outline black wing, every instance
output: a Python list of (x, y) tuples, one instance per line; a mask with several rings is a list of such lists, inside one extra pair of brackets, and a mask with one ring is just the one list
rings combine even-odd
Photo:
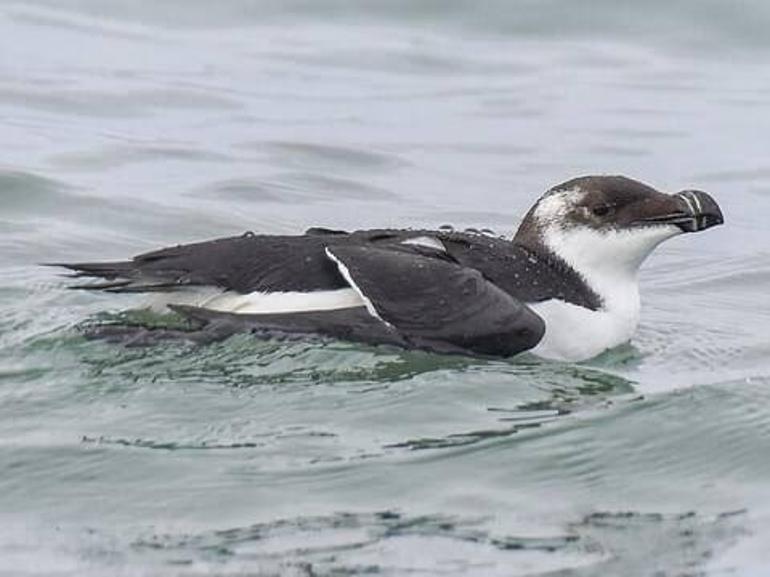
[(326, 249), (328, 256), (337, 263), (343, 276), (362, 297), (370, 314), (396, 329), (412, 346), (449, 353), (453, 349), (485, 355), (509, 356), (535, 346), (543, 336), (545, 328), (542, 319), (525, 305), (487, 280), (478, 270), (460, 265), (442, 251), (402, 245), (395, 247), (357, 246), (340, 246)]
[(138, 292), (167, 291), (186, 286), (212, 286), (245, 294), (256, 291), (308, 292), (318, 290), (331, 290), (348, 286), (337, 267), (325, 254), (325, 247), (352, 244), (392, 245), (420, 234), (424, 231), (370, 230), (350, 233), (322, 228), (311, 228), (303, 235), (286, 236), (245, 234), (238, 236), (176, 246), (141, 254), (128, 261), (60, 264), (75, 272), (75, 278), (103, 278), (105, 282), (80, 284), (71, 288), (106, 290), (112, 292)]
[(534, 347), (544, 335), (544, 322), (532, 310), (487, 280), (476, 270), (457, 264), (452, 257), (441, 251), (418, 246), (395, 245), (377, 246), (341, 246), (326, 248), (329, 261), (338, 267), (341, 275), (361, 296), (366, 306), (338, 310), (259, 314), (235, 314), (190, 307), (171, 307), (176, 311), (222, 335), (248, 331), (261, 336), (319, 335), (373, 344), (387, 344), (436, 352), (507, 357)]

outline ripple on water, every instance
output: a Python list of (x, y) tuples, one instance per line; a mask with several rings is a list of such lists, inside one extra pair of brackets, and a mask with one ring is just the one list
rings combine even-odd
[(236, 100), (220, 94), (215, 94), (200, 90), (160, 88), (148, 90), (144, 89), (137, 89), (114, 92), (99, 90), (93, 87), (86, 90), (67, 88), (60, 88), (54, 91), (49, 90), (43, 91), (32, 87), (20, 88), (5, 87), (0, 90), (0, 103), (43, 111), (88, 117), (115, 118), (145, 118), (159, 112), (178, 109), (228, 111), (242, 109), (242, 104)]
[[(655, 503), (649, 487), (654, 486), (658, 495), (668, 494), (667, 500), (678, 494), (679, 504), (690, 502), (695, 507), (700, 506), (701, 499), (715, 501), (732, 499), (729, 486), (744, 479), (765, 478), (770, 472), (768, 462), (762, 456), (770, 429), (769, 381), (766, 377), (702, 386), (639, 398), (634, 402), (616, 403), (606, 409), (584, 411), (552, 427), (547, 435), (534, 436), (527, 441), (527, 452), (519, 451), (518, 456), (523, 459), (519, 482), (528, 477), (542, 487), (553, 486), (560, 490), (582, 486), (604, 495), (603, 501), (609, 504), (632, 498)], [(487, 460), (494, 459), (510, 445), (510, 441), (477, 454), (476, 466), (483, 468)], [(719, 498), (690, 494), (690, 487), (702, 487), (704, 491), (718, 494)], [(558, 463), (558, 474), (549, 468), (540, 470), (540, 460)], [(713, 479), (720, 479), (724, 485), (712, 483)]]
[(293, 184), (319, 200), (336, 201), (340, 199), (349, 199), (370, 202), (398, 200), (399, 195), (389, 190), (361, 181), (348, 178), (334, 177), (316, 173), (302, 172), (294, 172), (277, 176), (281, 181)]
[(74, 168), (92, 170), (105, 170), (124, 167), (131, 164), (149, 162), (227, 162), (231, 158), (223, 154), (190, 146), (184, 146), (172, 144), (166, 145), (142, 145), (102, 146), (94, 150), (85, 152), (72, 152), (55, 155), (50, 159), (53, 164), (68, 168)]
[(267, 178), (256, 179), (252, 178), (229, 179), (212, 183), (187, 195), (216, 201), (227, 200), (258, 202), (271, 202), (283, 204), (335, 202), (341, 199), (357, 200), (364, 202), (393, 201), (398, 195), (386, 189), (354, 179), (336, 177), (302, 171), (304, 172), (279, 173)]
[(163, 45), (162, 38), (143, 27), (130, 25), (126, 22), (113, 19), (93, 18), (67, 10), (58, 10), (41, 6), (16, 4), (5, 8), (5, 12), (9, 17), (22, 23), (74, 32), (94, 36), (132, 40), (137, 40), (146, 44)]
[[(390, 455), (421, 449), (453, 449), (487, 442), (544, 426), (577, 410), (609, 406), (633, 396), (633, 383), (602, 368), (532, 362), (494, 362), (383, 348), (368, 348), (332, 341), (318, 343), (262, 341), (243, 335), (210, 345), (168, 342), (145, 347), (128, 348), (95, 342), (80, 348), (81, 362), (92, 384), (78, 394), (108, 403), (121, 399), (129, 407), (118, 421), (94, 422), (82, 428), (83, 442), (107, 446), (176, 450), (236, 448), (263, 455), (258, 468), (299, 469), (317, 463)], [(179, 419), (173, 432), (163, 426), (170, 410)], [(199, 405), (211, 408), (211, 415), (188, 417), (187, 410), (197, 416)], [(146, 417), (152, 414), (165, 415), (156, 428)], [(338, 415), (328, 422), (326, 414)], [(259, 418), (252, 416), (258, 406)], [(214, 410), (212, 403), (225, 412)]]
[(243, 149), (266, 153), (277, 165), (287, 165), (304, 168), (311, 167), (319, 171), (324, 170), (364, 170), (368, 172), (398, 169), (409, 165), (402, 157), (393, 153), (373, 150), (368, 150), (362, 146), (350, 147), (336, 145), (294, 141), (268, 141), (264, 142), (243, 142), (238, 147)]
[(311, 202), (314, 196), (295, 184), (283, 181), (279, 178), (227, 178), (229, 179), (212, 182), (201, 188), (187, 193), (187, 196), (219, 202), (223, 200), (241, 202), (252, 202), (261, 203), (270, 202), (282, 204), (291, 204)]
[[(763, 552), (769, 526), (749, 522), (768, 501), (770, 404), (766, 229), (768, 175), (763, 117), (768, 5), (756, 0), (737, 10), (724, 3), (654, 1), (616, 10), (608, 0), (591, 12), (578, 3), (490, 1), (481, 11), (476, 2), (346, 1), (169, 0), (165, 3), (33, 0), (0, 7), (0, 26), (10, 66), (0, 84), (5, 164), (0, 175), (0, 455), (0, 573), (203, 575), (496, 574), (608, 575), (701, 574), (707, 561), (752, 529)], [(688, 173), (699, 187), (712, 182), (729, 215), (727, 225), (687, 243), (665, 245), (645, 278), (645, 312), (634, 344), (578, 366), (520, 358), (512, 362), (457, 358), (331, 342), (258, 342), (245, 335), (209, 345), (164, 341), (145, 348), (90, 341), (69, 328), (101, 310), (119, 310), (138, 304), (129, 297), (67, 291), (55, 272), (32, 267), (38, 261), (119, 258), (162, 244), (254, 230), (298, 230), (319, 223), (336, 227), (447, 221), (508, 231), (543, 186), (579, 173), (607, 170), (672, 184)], [(743, 549), (725, 570), (741, 575), (756, 553)], [(621, 42), (596, 40), (597, 23)]]
[(164, 559), (208, 560), (214, 567), (219, 563), (250, 562), (285, 574), (287, 570), (298, 570), (307, 575), (375, 573), (388, 575), (417, 570), (430, 574), (461, 575), (474, 566), (468, 559), (479, 554), (485, 558), (485, 575), (525, 575), (535, 566), (552, 570), (594, 563), (602, 557), (592, 544), (581, 542), (579, 535), (568, 534), (551, 537), (516, 535), (497, 535), (484, 527), (484, 519), (465, 519), (448, 515), (409, 516), (393, 510), (371, 513), (338, 513), (326, 516), (298, 517), (198, 534), (152, 534), (135, 540), (133, 548), (144, 555)]
[(0, 210), (4, 213), (20, 213), (53, 210), (67, 204), (68, 199), (74, 188), (64, 182), (32, 173), (18, 171), (0, 171)]
[(700, 173), (695, 177), (703, 182), (711, 181), (718, 183), (735, 183), (746, 184), (759, 182), (766, 183), (770, 180), (770, 168), (766, 167), (753, 167), (740, 170), (726, 170), (715, 172)]
[[(387, 510), (367, 513), (339, 513), (323, 516), (296, 517), (201, 533), (147, 533), (136, 538), (130, 546), (137, 561), (190, 565), (210, 571), (222, 566), (233, 568), (257, 565), (268, 574), (327, 575), (372, 573), (390, 575), (417, 570), (427, 574), (464, 575), (481, 569), (485, 575), (526, 575), (565, 571), (577, 576), (644, 574), (656, 570), (691, 572), (744, 536), (745, 510), (727, 511), (713, 515), (700, 515), (696, 513), (667, 514), (626, 511), (598, 511), (566, 526), (564, 533), (550, 536), (522, 533), (506, 533), (488, 529), (483, 518), (466, 518), (442, 514), (418, 516)], [(482, 565), (470, 559), (484, 559)]]

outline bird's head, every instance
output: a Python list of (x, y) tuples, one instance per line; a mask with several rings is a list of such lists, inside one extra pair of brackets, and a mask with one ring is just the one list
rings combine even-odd
[(672, 194), (666, 194), (635, 180), (620, 176), (584, 176), (567, 181), (552, 188), (539, 199), (526, 216), (513, 241), (537, 250), (544, 248), (562, 259), (584, 276), (603, 273), (616, 274), (635, 274), (641, 264), (657, 245), (669, 238), (684, 233), (698, 232), (723, 223), (723, 215), (716, 201), (707, 193), (696, 190), (686, 190)]

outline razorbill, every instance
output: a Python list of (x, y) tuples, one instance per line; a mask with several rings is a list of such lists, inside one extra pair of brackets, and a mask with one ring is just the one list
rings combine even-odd
[(550, 188), (529, 210), (512, 241), (468, 232), (387, 229), (347, 232), (314, 227), (297, 236), (245, 235), (162, 249), (119, 262), (63, 264), (78, 277), (98, 277), (104, 281), (73, 286), (117, 293), (147, 292), (162, 295), (164, 304), (195, 322), (200, 329), (224, 336), (245, 330), (264, 337), (318, 335), (347, 340), (449, 353), (507, 357), (528, 350), (544, 358), (569, 361), (585, 360), (631, 339), (641, 314), (637, 275), (641, 263), (659, 243), (678, 234), (701, 231), (724, 222), (720, 207), (710, 195), (693, 189), (667, 195), (635, 180), (620, 176), (583, 176)]

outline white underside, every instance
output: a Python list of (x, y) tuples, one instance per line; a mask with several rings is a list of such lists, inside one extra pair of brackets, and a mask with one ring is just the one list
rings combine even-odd
[(636, 329), (639, 319), (639, 306), (633, 306), (633, 302), (623, 310), (601, 310), (595, 311), (559, 300), (553, 299), (528, 305), (545, 321), (546, 329), (544, 336), (535, 348), (529, 351), (545, 359), (573, 362), (589, 359), (630, 340)]
[(214, 288), (201, 287), (167, 293), (156, 298), (151, 304), (154, 310), (163, 310), (169, 304), (193, 306), (221, 312), (240, 314), (263, 314), (342, 309), (363, 306), (364, 302), (355, 290), (348, 288), (307, 292), (256, 292), (241, 294)]
[(600, 299), (602, 306), (597, 311), (554, 299), (528, 305), (545, 321), (546, 329), (544, 337), (531, 352), (544, 358), (572, 362), (590, 359), (609, 349), (628, 342), (636, 331), (640, 315), (640, 302), (638, 282), (638, 270), (643, 261), (658, 244), (682, 231), (670, 224), (618, 231), (613, 230), (601, 232), (585, 228), (566, 231), (558, 227), (547, 228), (544, 237), (545, 243), (577, 272)]

